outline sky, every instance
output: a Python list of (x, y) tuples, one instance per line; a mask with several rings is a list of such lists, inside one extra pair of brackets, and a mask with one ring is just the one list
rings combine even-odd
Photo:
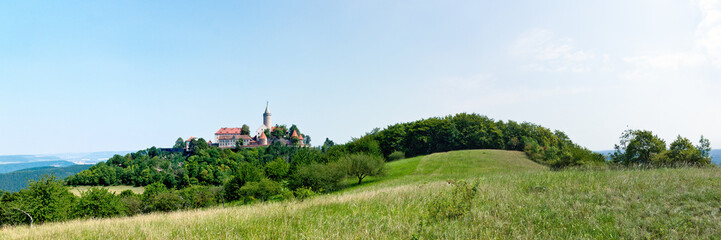
[(718, 149), (721, 142), (721, 0), (493, 1), (343, 1), (7, 1), (0, 2), (0, 155), (137, 150), (153, 146), (170, 147), (178, 137), (196, 136), (211, 139), (220, 127), (260, 126), (265, 105), (269, 102), (274, 124), (296, 124), (303, 133), (311, 136), (311, 145), (321, 145), (326, 137), (339, 144), (392, 124), (465, 112), (482, 114), (496, 120), (530, 122), (565, 132), (574, 142), (593, 150), (612, 149), (625, 129), (649, 129), (669, 143), (679, 134), (696, 142), (702, 134)]

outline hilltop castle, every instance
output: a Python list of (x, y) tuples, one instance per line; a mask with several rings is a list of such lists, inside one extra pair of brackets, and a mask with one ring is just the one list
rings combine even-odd
[(293, 130), (293, 132), (285, 132), (283, 135), (288, 137), (283, 137), (277, 138), (272, 136), (268, 136), (265, 132), (272, 132), (277, 128), (272, 126), (272, 115), (269, 110), (269, 106), (267, 102), (265, 111), (263, 114), (263, 123), (256, 131), (256, 135), (253, 137), (249, 136), (249, 129), (245, 131), (241, 128), (226, 128), (228, 127), (220, 128), (215, 134), (215, 144), (220, 148), (236, 148), (236, 141), (241, 141), (243, 147), (251, 147), (266, 146), (273, 142), (279, 142), (285, 145), (291, 145), (294, 137), (298, 139), (296, 145), (301, 146), (306, 146), (303, 136), (299, 134), (297, 130)]

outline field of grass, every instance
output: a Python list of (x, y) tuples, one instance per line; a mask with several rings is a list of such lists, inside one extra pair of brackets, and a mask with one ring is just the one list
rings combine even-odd
[[(349, 187), (340, 192), (321, 196), (301, 202), (297, 201), (276, 202), (234, 207), (209, 209), (108, 219), (73, 220), (69, 222), (4, 228), (0, 230), (0, 239), (40, 239), (51, 238), (74, 239), (259, 239), (356, 239), (360, 238), (385, 239), (506, 239), (513, 238), (530, 239), (616, 239), (620, 238), (669, 239), (721, 239), (721, 170), (714, 168), (655, 169), (651, 170), (551, 171), (526, 159), (522, 153), (501, 151), (472, 150), (436, 154), (391, 162), (385, 178), (370, 179), (361, 186)], [(429, 203), (454, 189), (444, 180), (460, 178), (479, 181), (478, 193), (471, 201), (470, 212), (457, 218), (435, 220), (427, 217)]]
[[(116, 195), (121, 193), (122, 191), (127, 190), (131, 190), (136, 194), (142, 194), (144, 191), (144, 187), (138, 187), (119, 185), (121, 186), (106, 186), (103, 188), (108, 188), (109, 191), (115, 193)], [(71, 187), (70, 192), (76, 195), (76, 196), (80, 196), (81, 192), (83, 192), (87, 191), (90, 187), (91, 186), (77, 186), (75, 187)]]

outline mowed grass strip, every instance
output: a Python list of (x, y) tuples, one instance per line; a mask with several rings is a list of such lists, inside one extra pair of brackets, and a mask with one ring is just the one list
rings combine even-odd
[[(51, 238), (74, 239), (299, 239), (409, 239), (413, 237), (424, 239), (616, 239), (620, 238), (683, 239), (716, 239), (721, 237), (721, 171), (716, 168), (592, 171), (545, 171), (543, 167), (533, 170), (506, 171), (502, 166), (485, 166), (482, 162), (486, 151), (460, 151), (408, 159), (391, 163), (387, 180), (380, 180), (366, 186), (350, 188), (342, 194), (323, 195), (303, 202), (292, 201), (159, 214), (151, 214), (133, 217), (95, 220), (79, 220), (68, 222), (0, 229), (0, 239), (38, 239)], [(441, 194), (449, 193), (453, 186), (444, 182), (450, 176), (480, 181), (478, 195), (473, 199), (470, 213), (455, 219), (430, 220), (426, 215), (428, 203)], [(473, 161), (435, 164), (435, 158), (465, 159), (464, 153), (477, 160)], [(437, 174), (428, 181), (417, 179), (420, 174)], [(478, 169), (458, 171), (448, 167), (453, 165)], [(499, 161), (504, 166), (517, 166)]]
[(511, 173), (516, 174), (548, 170), (548, 168), (528, 159), (523, 152), (515, 151), (491, 150), (461, 150), (427, 155), (390, 162), (386, 164), (386, 175), (381, 177), (367, 177), (361, 186), (357, 186), (357, 180), (351, 178), (346, 181), (347, 188), (337, 193), (343, 194), (349, 191), (363, 191), (373, 187), (384, 187), (418, 183), (424, 183), (454, 179), (462, 179), (499, 174), (506, 174)]
[[(98, 186), (96, 187), (106, 188), (111, 192), (115, 193), (117, 195), (121, 193), (122, 191), (126, 190), (130, 190), (134, 192), (136, 194), (142, 194), (144, 191), (144, 187), (137, 187), (131, 186), (120, 185), (116, 186)], [(70, 192), (77, 196), (80, 196), (82, 192), (86, 192), (91, 186), (75, 186), (77, 187), (72, 187), (70, 188)]]

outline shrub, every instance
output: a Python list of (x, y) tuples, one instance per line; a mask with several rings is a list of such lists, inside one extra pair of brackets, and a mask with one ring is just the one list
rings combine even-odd
[(168, 190), (165, 185), (159, 182), (154, 183), (146, 186), (144, 191), (142, 195), (142, 200), (147, 202), (152, 200), (155, 196), (156, 195), (163, 192), (167, 192)]
[(183, 207), (191, 209), (198, 208), (208, 207), (213, 205), (217, 203), (219, 198), (220, 198), (218, 190), (214, 190), (213, 187), (201, 186), (196, 185), (180, 190), (180, 195), (183, 200)]
[(259, 181), (262, 174), (260, 170), (256, 168), (247, 162), (241, 162), (235, 172), (232, 178), (224, 185), (224, 189), (225, 199), (229, 201), (238, 200), (241, 196), (240, 189), (248, 182), (255, 181)]
[(276, 195), (270, 197), (269, 200), (274, 201), (280, 201), (294, 199), (294, 196), (293, 191), (290, 190), (286, 188), (281, 188), (280, 193)]
[(128, 189), (124, 190), (119, 194), (119, 197), (124, 198), (122, 197), (127, 197), (136, 195), (132, 190)]
[(148, 203), (148, 210), (153, 211), (159, 211), (166, 212), (170, 211), (179, 210), (183, 205), (183, 200), (180, 195), (176, 194), (175, 192), (169, 191), (165, 191), (155, 194), (152, 198)]
[(45, 175), (36, 181), (30, 181), (28, 187), (18, 192), (17, 201), (20, 205), (16, 207), (32, 216), (33, 220), (37, 223), (66, 220), (71, 218), (71, 210), (77, 198), (69, 192), (68, 187), (63, 184), (64, 183), (53, 175)]
[(125, 213), (124, 205), (117, 196), (106, 188), (91, 187), (85, 192), (81, 193), (81, 196), (75, 208), (75, 214), (79, 217), (95, 217), (99, 218), (116, 216)]
[(300, 188), (299, 188), (294, 191), (296, 199), (303, 201), (316, 195), (317, 194), (308, 187), (302, 187)]
[(278, 181), (286, 177), (288, 173), (290, 168), (290, 164), (289, 164), (284, 160), (281, 158), (277, 158), (273, 161), (269, 162), (265, 165), (265, 172), (267, 176), (271, 179)]
[(389, 155), (388, 156), (388, 161), (393, 161), (403, 159), (405, 158), (405, 153), (401, 151), (395, 151)]
[(248, 182), (245, 186), (241, 187), (239, 191), (241, 196), (248, 197), (252, 197), (252, 199), (256, 199), (264, 201), (270, 197), (279, 194), (281, 191), (281, 187), (280, 183), (264, 178), (257, 182)]
[(430, 220), (453, 219), (458, 218), (468, 213), (471, 209), (472, 201), (477, 195), (479, 182), (477, 181), (472, 184), (462, 180), (460, 181), (449, 181), (448, 183), (453, 185), (453, 189), (449, 192), (443, 192), (435, 196), (435, 197), (427, 206), (427, 216)]
[(140, 214), (143, 212), (144, 207), (139, 195), (126, 195), (120, 198), (120, 203), (124, 205), (123, 209), (125, 210), (125, 215), (131, 216), (135, 215)]
[(325, 164), (313, 163), (311, 164), (299, 167), (292, 175), (289, 184), (292, 189), (296, 189), (302, 187), (307, 187), (317, 192), (321, 192), (324, 190), (336, 190), (346, 175), (343, 169), (335, 163)]

